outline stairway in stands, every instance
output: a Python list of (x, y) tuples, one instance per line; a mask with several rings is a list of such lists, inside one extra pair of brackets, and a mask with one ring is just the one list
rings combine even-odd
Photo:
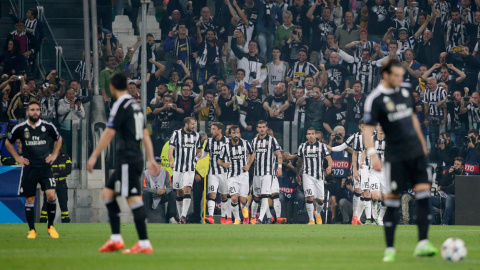
[[(75, 68), (81, 59), (84, 46), (83, 19), (83, 6), (82, 1), (76, 0), (37, 0), (43, 6), (47, 20), (59, 46), (63, 48), (64, 57), (73, 76), (76, 78), (76, 74), (74, 72)], [(55, 44), (46, 24), (44, 22), (44, 30), (46, 38), (42, 44), (43, 50), (43, 64), (46, 72), (55, 68)], [(0, 44), (2, 50), (8, 33), (14, 30), (14, 25), (8, 14), (10, 7), (9, 1), (1, 1), (2, 9), (0, 24)], [(29, 8), (37, 6), (37, 1), (33, 0), (24, 0), (24, 14)], [(62, 63), (62, 77), (70, 80), (70, 76), (67, 71), (66, 67)], [(25, 14), (19, 17), (25, 17)]]

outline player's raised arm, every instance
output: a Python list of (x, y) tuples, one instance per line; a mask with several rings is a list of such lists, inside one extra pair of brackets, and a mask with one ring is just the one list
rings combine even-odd
[(364, 128), (363, 138), (367, 155), (371, 157), (372, 167), (373, 169), (377, 171), (381, 171), (382, 167), (382, 164), (376, 151), (374, 145), (373, 139), (374, 131), (375, 127), (371, 125), (365, 125)]

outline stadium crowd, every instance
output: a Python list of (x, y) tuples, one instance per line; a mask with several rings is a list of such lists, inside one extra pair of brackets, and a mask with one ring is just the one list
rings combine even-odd
[[(205, 125), (207, 133), (201, 133), (202, 143), (210, 136), (216, 122), (224, 123), (224, 135), (229, 136), (229, 126), (239, 125), (242, 139), (250, 141), (257, 136), (257, 121), (268, 121), (269, 134), (282, 144), (284, 122), (293, 122), (298, 126), (298, 143), (305, 142), (308, 128), (315, 127), (319, 141), (328, 145), (333, 161), (332, 171), (325, 179), (325, 187), (328, 191), (329, 223), (350, 223), (354, 212), (352, 204), (357, 193), (354, 187), (358, 172), (356, 151), (349, 141), (356, 133), (361, 134), (365, 98), (379, 83), (378, 69), (385, 60), (398, 58), (406, 71), (404, 81), (412, 85), (416, 112), (429, 145), (429, 162), (436, 164), (435, 174), (438, 187), (432, 199), (433, 211), (443, 213), (440, 224), (454, 224), (455, 175), (480, 175), (480, 104), (479, 79), (480, 61), (478, 57), (480, 30), (480, 1), (386, 0), (237, 0), (215, 1), (215, 12), (208, 9), (206, 1), (169, 0), (160, 5), (159, 18), (162, 36), (147, 35), (147, 63), (141, 63), (139, 55), (135, 65), (130, 64), (141, 43), (140, 36), (135, 44), (120, 44), (112, 31), (110, 1), (99, 1), (99, 18), (102, 23), (97, 32), (102, 69), (98, 76), (107, 116), (114, 102), (109, 87), (110, 76), (118, 71), (129, 74), (128, 91), (138, 102), (148, 104), (148, 122), (156, 155), (165, 169), (169, 168), (167, 153), (173, 131), (184, 127), (184, 118), (193, 117)], [(84, 71), (92, 65), (92, 55), (87, 52), (77, 69), (78, 77), (67, 82), (53, 69), (41, 84), (33, 78), (35, 59), (42, 42), (43, 30), (35, 9), (29, 9), (24, 20), (13, 16), (15, 30), (8, 36), (0, 60), (2, 66), (0, 122), (24, 119), (26, 103), (34, 99), (41, 103), (42, 119), (56, 124), (65, 140), (65, 153), (72, 154), (71, 122), (85, 117), (84, 104), (90, 102), (93, 91), (79, 82), (85, 79)], [(305, 196), (294, 153), (283, 152), (282, 174), (279, 178), (281, 211), (275, 212), (275, 203), (270, 202), (274, 219), (285, 218), (287, 222), (306, 223)], [(145, 191), (153, 203), (146, 204), (154, 212), (159, 202), (169, 202), (164, 214), (171, 223), (180, 218), (175, 207), (176, 194), (167, 180), (162, 187), (154, 188), (145, 180)], [(194, 211), (189, 217), (189, 222), (200, 222), (201, 200), (209, 163), (198, 161), (192, 190)], [(402, 196), (402, 223), (414, 223), (412, 210), (415, 191), (411, 189)], [(132, 0), (131, 20), (137, 33), (137, 14), (140, 4)], [(141, 67), (147, 69), (147, 82), (142, 82), (140, 78)], [(115, 14), (120, 15), (124, 1), (116, 1)], [(147, 96), (143, 97), (140, 90), (142, 83), (147, 84)], [(2, 164), (14, 164), (7, 156), (2, 156)], [(227, 199), (217, 196), (217, 209)], [(156, 190), (166, 188), (159, 195)], [(164, 177), (171, 176), (171, 169)]]

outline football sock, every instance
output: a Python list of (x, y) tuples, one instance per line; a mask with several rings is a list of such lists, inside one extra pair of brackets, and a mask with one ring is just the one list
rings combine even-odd
[(307, 201), (306, 206), (307, 213), (310, 221), (314, 220), (314, 208), (313, 201)]
[(107, 208), (111, 227), (112, 235), (119, 235), (120, 233), (120, 215), (119, 217), (120, 210), (119, 206), (116, 200), (117, 199), (108, 199), (104, 201), (104, 202)]
[(35, 226), (34, 223), (35, 219), (34, 204), (27, 204), (26, 202), (25, 207), (25, 213), (27, 221), (29, 228), (29, 230), (35, 230)]
[(353, 216), (358, 216), (359, 208), (358, 208), (360, 204), (360, 198), (361, 194), (356, 192), (354, 192), (353, 201), (352, 199), (353, 209)]
[(358, 206), (357, 205), (358, 211), (358, 219), (360, 220), (361, 217), (364, 211), (365, 207), (365, 199), (362, 195), (362, 197), (360, 197), (360, 200)]
[(240, 220), (239, 210), (238, 208), (238, 204), (231, 203), (231, 207), (233, 215), (235, 219), (236, 220)]
[(428, 233), (428, 229), (431, 218), (431, 215), (429, 207), (430, 207), (430, 190), (427, 190), (416, 193), (417, 207), (417, 217), (418, 231), (418, 235), (419, 241), (427, 239)]
[(181, 216), (182, 218), (183, 202), (183, 197), (177, 197), (176, 200), (177, 212), (180, 220)]
[(390, 199), (386, 199), (385, 203), (387, 207), (386, 210), (384, 218), (384, 223), (386, 242), (387, 248), (395, 246), (394, 245), (394, 239), (396, 224), (397, 222), (396, 217), (396, 213), (401, 204), (399, 200)]
[(134, 221), (137, 231), (139, 238), (139, 240), (144, 240), (148, 239), (147, 235), (146, 220), (146, 213), (145, 209), (144, 204), (143, 202), (140, 202), (133, 204), (130, 206), (134, 217)]
[(323, 212), (324, 207), (324, 203), (321, 204), (316, 201), (314, 201), (316, 205), (316, 211), (318, 216), (321, 215), (322, 210)]
[(139, 242), (138, 242), (140, 247), (145, 248), (147, 248), (151, 246), (151, 244), (149, 240), (147, 239), (143, 240), (139, 240)]
[(378, 218), (379, 220), (383, 220), (386, 210), (386, 206), (384, 202), (382, 200), (379, 205), (380, 207)]
[(54, 219), (55, 219), (56, 211), (56, 200), (52, 201), (48, 201), (47, 199), (47, 211), (48, 223), (47, 228), (48, 228), (53, 225)]
[(210, 198), (208, 198), (207, 205), (208, 210), (208, 214), (209, 216), (213, 216), (214, 214), (215, 204), (215, 200), (214, 200)]
[(376, 200), (372, 200), (372, 215), (373, 219), (378, 219), (378, 201)]
[(228, 196), (226, 208), (226, 214), (227, 218), (231, 218), (232, 216), (231, 202), (231, 198), (229, 194)]
[(226, 217), (227, 206), (228, 200), (222, 200), (221, 203), (221, 217), (224, 218)]
[(191, 201), (191, 195), (189, 194), (185, 194), (183, 198), (182, 212), (182, 216), (185, 217), (187, 216)]
[(260, 201), (258, 199), (254, 198), (251, 202), (251, 218), (256, 218), (257, 216), (258, 204)]
[(372, 207), (371, 198), (364, 198), (365, 209), (366, 219), (369, 220), (371, 219), (372, 215)]
[(123, 239), (121, 235), (122, 234), (111, 234), (110, 240), (112, 240), (114, 242), (123, 241)]
[(263, 221), (266, 213), (269, 208), (268, 197), (263, 195), (262, 196), (261, 202), (260, 213), (259, 220)]
[(274, 196), (273, 200), (273, 204), (275, 212), (276, 218), (282, 217), (281, 216), (281, 203), (278, 195)]

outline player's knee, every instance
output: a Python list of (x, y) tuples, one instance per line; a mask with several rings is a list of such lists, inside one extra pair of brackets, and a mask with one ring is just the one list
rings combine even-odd
[(35, 196), (31, 197), (27, 197), (26, 200), (26, 204), (34, 204), (35, 202)]
[(177, 197), (183, 197), (184, 193), (183, 190), (177, 190)]
[(227, 194), (221, 194), (220, 196), (222, 201), (227, 201), (228, 199), (228, 198)]
[(210, 193), (209, 196), (210, 199), (215, 200), (216, 198), (216, 193)]
[(306, 199), (307, 202), (313, 202), (314, 199), (313, 196), (307, 196)]
[(361, 193), (359, 191), (358, 193), (356, 189), (354, 192), (354, 196), (357, 197), (361, 197)]
[(271, 194), (270, 198), (272, 199), (272, 200), (280, 198), (279, 197), (279, 193), (275, 193)]
[(183, 193), (186, 194), (190, 194), (191, 192), (191, 187), (187, 186), (185, 186), (183, 190)]
[(320, 203), (320, 205), (324, 203), (324, 200), (316, 199), (318, 200), (316, 200), (319, 205)]

